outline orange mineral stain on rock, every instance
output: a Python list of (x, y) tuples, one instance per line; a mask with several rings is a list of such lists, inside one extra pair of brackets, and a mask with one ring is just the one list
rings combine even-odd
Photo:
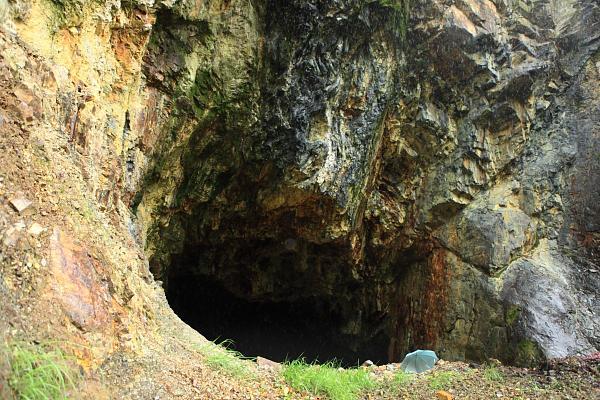
[(440, 390), (436, 392), (436, 395), (437, 399), (442, 400), (453, 400), (453, 396), (449, 393), (445, 391), (441, 390)]
[(51, 296), (61, 304), (63, 310), (73, 324), (83, 331), (103, 331), (111, 326), (112, 318), (113, 301), (110, 294), (109, 281), (100, 262), (92, 257), (84, 248), (78, 245), (69, 237), (55, 227), (51, 240), (50, 249), (51, 255), (50, 270), (53, 280), (51, 286), (52, 292)]

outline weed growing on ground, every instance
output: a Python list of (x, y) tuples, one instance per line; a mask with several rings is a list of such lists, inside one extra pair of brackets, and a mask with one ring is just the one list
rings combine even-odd
[(404, 386), (411, 382), (414, 376), (412, 374), (399, 370), (394, 375), (393, 379), (393, 383), (397, 386)]
[(315, 395), (324, 395), (333, 400), (356, 400), (361, 393), (376, 386), (375, 382), (370, 376), (368, 371), (360, 368), (346, 369), (342, 369), (334, 362), (329, 362), (321, 365), (315, 364), (309, 364), (302, 360), (296, 360), (284, 365), (282, 373), (287, 383), (296, 390), (306, 391)]
[(459, 373), (452, 371), (445, 371), (433, 374), (429, 377), (429, 387), (434, 390), (447, 390), (458, 377), (459, 377)]
[(17, 399), (28, 400), (51, 400), (66, 399), (66, 391), (73, 388), (75, 375), (67, 363), (67, 358), (62, 351), (48, 346), (23, 342), (14, 342), (8, 344), (4, 350), (9, 361), (9, 373), (8, 384)]
[(502, 382), (504, 381), (504, 377), (502, 373), (497, 367), (492, 365), (489, 365), (484, 368), (483, 373), (484, 378), (488, 381), (493, 382)]
[(231, 376), (241, 378), (252, 378), (253, 374), (246, 361), (251, 359), (234, 350), (230, 349), (232, 342), (230, 341), (224, 341), (219, 343), (215, 342), (209, 342), (205, 344), (194, 347), (202, 356), (206, 364), (210, 367), (221, 370), (223, 372)]
[(392, 393), (396, 396), (400, 396), (402, 390), (409, 386), (412, 381), (414, 380), (415, 376), (414, 374), (407, 373), (401, 370), (397, 370), (389, 379), (385, 379), (381, 387), (376, 389), (382, 389), (388, 392)]

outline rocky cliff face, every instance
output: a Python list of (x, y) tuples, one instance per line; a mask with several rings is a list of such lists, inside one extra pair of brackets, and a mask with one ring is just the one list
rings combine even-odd
[(5, 25), (55, 65), (53, 76), (59, 113), (52, 116), (81, 155), (80, 165), (98, 202), (105, 210), (115, 210), (146, 250), (152, 272), (163, 282), (174, 303), (186, 303), (177, 285), (196, 276), (220, 284), (235, 297), (262, 303), (308, 302), (316, 318), (336, 317), (326, 333), (353, 351), (380, 353), (382, 358), (397, 359), (412, 347), (429, 347), (454, 360), (492, 357), (517, 362), (596, 351), (599, 347), (598, 192), (600, 109), (600, 8), (594, 0), (529, 0), (393, 1), (371, 0), (276, 1), (272, 0), (85, 2), (9, 1)]

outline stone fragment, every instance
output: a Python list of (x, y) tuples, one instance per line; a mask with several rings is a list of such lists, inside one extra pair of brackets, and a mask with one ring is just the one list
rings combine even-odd
[(23, 221), (19, 221), (13, 225), (13, 228), (18, 231), (19, 231), (23, 230), (26, 226), (24, 222)]
[(541, 99), (536, 102), (536, 109), (539, 110), (543, 110), (547, 109), (550, 105), (551, 104), (549, 101), (542, 99)]
[[(518, 326), (527, 326), (528, 339), (536, 344), (531, 346), (531, 351), (520, 353), (521, 364), (530, 364), (541, 358), (541, 352), (550, 358), (561, 358), (575, 353), (574, 349), (583, 348), (594, 349), (591, 339), (585, 334), (590, 322), (582, 321), (593, 321), (593, 314), (585, 304), (594, 304), (595, 293), (586, 295), (576, 292), (573, 288), (574, 283), (567, 278), (577, 269), (572, 260), (568, 257), (561, 254), (554, 248), (545, 243), (541, 243), (534, 253), (514, 261), (504, 273), (501, 294), (504, 302), (519, 310), (517, 320)], [(594, 285), (594, 279), (588, 275), (589, 283)], [(544, 310), (543, 314), (538, 310)], [(577, 310), (576, 313), (569, 310)]]
[(19, 240), (20, 236), (20, 232), (25, 228), (25, 224), (22, 222), (17, 222), (8, 229), (4, 234), (3, 242), (4, 246), (9, 247), (16, 245)]
[(449, 393), (445, 391), (441, 390), (440, 390), (436, 392), (436, 397), (441, 400), (452, 400), (453, 398), (453, 396)]
[(32, 202), (25, 198), (18, 198), (10, 200), (11, 207), (12, 206), (20, 215), (22, 213), (31, 206)]
[(29, 227), (28, 231), (31, 235), (36, 236), (38, 236), (46, 230), (46, 229), (39, 224), (38, 223), (34, 223)]
[(272, 369), (279, 369), (281, 368), (281, 364), (263, 357), (258, 356), (256, 362), (259, 367), (262, 367)]
[(27, 103), (20, 101), (17, 106), (17, 110), (19, 113), (22, 119), (28, 122), (30, 122), (34, 119), (34, 115), (33, 110)]
[(31, 89), (24, 85), (20, 85), (12, 91), (17, 100), (16, 110), (21, 114), (22, 119), (26, 121), (31, 121), (35, 117), (41, 116), (42, 112), (41, 103), (38, 97), (34, 93)]
[(26, 87), (21, 85), (12, 91), (19, 101), (29, 104), (31, 102), (35, 99), (35, 97), (31, 90)]
[(363, 365), (361, 366), (366, 367), (370, 367), (374, 365), (374, 364), (371, 360), (367, 360), (361, 364)]
[(26, 53), (22, 49), (18, 47), (6, 47), (8, 48), (3, 48), (2, 53), (3, 58), (6, 64), (10, 70), (15, 71), (22, 70), (25, 66), (27, 62), (28, 58)]

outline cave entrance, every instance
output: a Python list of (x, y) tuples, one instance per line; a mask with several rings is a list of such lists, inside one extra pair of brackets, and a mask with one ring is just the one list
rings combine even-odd
[(317, 298), (302, 298), (292, 301), (252, 301), (238, 297), (229, 291), (222, 285), (209, 277), (191, 274), (182, 269), (174, 269), (168, 274), (167, 298), (174, 311), (187, 323), (210, 340), (219, 342), (226, 340), (232, 341), (231, 347), (246, 356), (252, 357), (261, 356), (279, 362), (301, 358), (305, 358), (307, 362), (325, 362), (334, 359), (344, 366), (355, 366), (368, 359), (378, 363), (387, 362), (387, 339), (380, 335), (377, 339), (357, 351), (350, 346), (350, 341), (340, 334), (340, 327), (344, 319), (327, 301)]

